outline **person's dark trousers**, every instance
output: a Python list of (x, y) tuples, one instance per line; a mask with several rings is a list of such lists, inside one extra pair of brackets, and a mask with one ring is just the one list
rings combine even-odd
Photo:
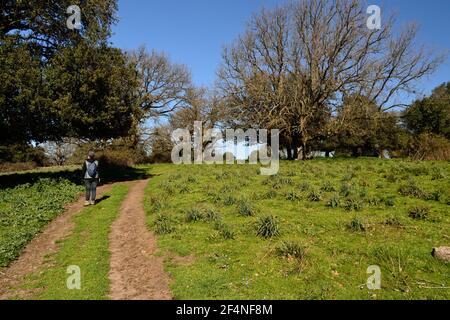
[(86, 201), (95, 201), (96, 197), (96, 192), (98, 181), (98, 179), (85, 179), (86, 195)]

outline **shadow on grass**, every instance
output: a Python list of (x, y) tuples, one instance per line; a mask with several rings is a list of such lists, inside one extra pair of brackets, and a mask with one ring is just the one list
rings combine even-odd
[[(9, 188), (13, 188), (19, 185), (28, 183), (32, 184), (36, 182), (40, 179), (65, 179), (70, 181), (75, 184), (84, 185), (82, 170), (78, 169), (79, 170), (70, 170), (51, 172), (26, 172), (20, 173), (20, 172), (2, 175), (0, 177), (0, 190)], [(104, 168), (101, 172), (101, 184), (105, 184), (117, 182), (140, 180), (152, 177), (145, 169), (116, 167), (117, 168)]]

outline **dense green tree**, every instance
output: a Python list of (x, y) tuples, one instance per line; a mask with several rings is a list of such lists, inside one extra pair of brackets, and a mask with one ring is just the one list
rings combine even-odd
[(384, 150), (395, 150), (400, 147), (400, 138), (402, 131), (398, 124), (398, 114), (391, 112), (384, 112), (380, 110), (378, 106), (365, 97), (357, 96), (353, 96), (344, 98), (344, 105), (338, 109), (338, 115), (328, 124), (329, 132), (334, 132), (326, 140), (325, 146), (330, 149), (329, 143), (334, 141), (334, 149), (341, 151), (349, 151), (354, 156), (368, 156), (381, 155)]
[(40, 63), (38, 58), (31, 55), (28, 44), (17, 42), (12, 39), (0, 39), (0, 145), (6, 145), (14, 143), (25, 144), (32, 140), (42, 142), (47, 138), (48, 130), (51, 126), (50, 119), (48, 113), (48, 102), (41, 74)]
[(50, 98), (52, 102), (50, 107), (55, 126), (60, 137), (71, 137), (90, 140), (116, 138), (128, 135), (134, 127), (137, 109), (134, 101), (137, 82), (135, 70), (132, 65), (128, 64), (125, 56), (119, 49), (111, 48), (105, 46), (93, 47), (85, 43), (81, 43), (73, 48), (65, 48), (48, 63), (45, 73)]
[[(7, 0), (3, 0), (1, 9), (0, 32), (0, 37), (13, 36), (18, 36), (20, 40), (28, 43), (32, 43), (39, 49), (40, 53), (43, 57), (48, 58), (54, 54), (61, 46), (73, 45), (81, 40), (88, 40), (93, 43), (101, 44), (105, 44), (111, 33), (111, 26), (116, 20), (117, 0)], [(77, 5), (80, 7), (82, 19), (82, 25), (80, 30), (71, 30), (67, 27), (66, 22), (70, 15), (67, 12), (67, 8), (72, 5)]]
[(440, 135), (450, 139), (450, 82), (443, 84), (434, 90), (431, 96), (417, 101), (404, 112), (403, 117), (404, 122), (408, 130), (417, 135), (424, 133), (432, 133), (436, 135)]

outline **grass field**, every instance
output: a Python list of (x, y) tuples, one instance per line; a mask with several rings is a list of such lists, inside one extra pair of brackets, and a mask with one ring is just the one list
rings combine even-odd
[[(166, 266), (174, 280), (172, 288), (175, 299), (450, 299), (450, 266), (431, 257), (432, 247), (450, 244), (450, 164), (443, 162), (428, 162), (386, 161), (375, 159), (331, 159), (306, 162), (282, 162), (279, 175), (271, 177), (260, 176), (256, 166), (189, 166), (157, 165), (150, 168), (150, 173), (155, 175), (147, 189), (146, 207), (149, 227), (158, 234), (158, 245), (166, 257), (182, 256), (187, 259), (166, 259)], [(367, 290), (367, 267), (378, 264), (382, 272), (382, 290)]]
[(35, 236), (51, 221), (64, 210), (65, 205), (73, 201), (82, 188), (66, 179), (49, 179), (45, 178), (37, 180), (35, 183), (29, 183), (21, 184), (13, 188), (3, 189), (0, 190), (0, 267), (5, 267), (13, 260), (18, 257), (21, 251), (28, 242)]

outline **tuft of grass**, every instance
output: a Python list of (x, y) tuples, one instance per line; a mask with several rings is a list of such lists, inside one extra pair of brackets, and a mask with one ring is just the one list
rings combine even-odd
[(174, 225), (173, 227), (173, 222), (168, 216), (163, 214), (159, 214), (156, 218), (154, 224), (154, 230), (157, 235), (163, 235), (172, 233), (175, 229)]
[(408, 214), (410, 218), (417, 220), (424, 220), (428, 219), (430, 212), (430, 207), (426, 206), (414, 206), (408, 210)]
[(308, 194), (307, 199), (312, 202), (317, 202), (321, 201), (322, 197), (321, 193), (318, 191), (317, 190), (313, 190)]
[(274, 199), (277, 197), (277, 192), (273, 190), (270, 190), (263, 195), (263, 199), (269, 199), (267, 200)]
[(299, 260), (304, 260), (307, 254), (307, 250), (304, 246), (297, 242), (291, 241), (283, 241), (275, 250), (277, 256), (287, 258), (293, 258)]
[(288, 201), (300, 201), (302, 196), (293, 190), (291, 190), (285, 194), (285, 199)]
[(391, 215), (384, 221), (384, 224), (389, 226), (398, 227), (402, 226), (402, 224), (400, 220), (397, 216)]
[(196, 208), (192, 208), (192, 209), (187, 210), (186, 215), (186, 222), (196, 222), (201, 221), (204, 219), (204, 215), (203, 214), (200, 210)]
[(347, 228), (352, 231), (357, 232), (364, 232), (366, 229), (364, 222), (359, 218), (358, 217), (354, 217), (347, 225)]
[(235, 197), (231, 195), (226, 195), (223, 199), (223, 204), (226, 206), (230, 206), (234, 205), (237, 201)]
[(191, 191), (188, 185), (187, 184), (183, 184), (179, 186), (179, 193), (182, 194), (187, 194), (191, 192)]
[(206, 209), (205, 211), (204, 218), (206, 221), (211, 222), (221, 221), (222, 219), (219, 213), (212, 209)]
[(389, 207), (394, 207), (395, 205), (395, 196), (388, 196), (383, 199), (384, 204)]
[(425, 191), (420, 188), (413, 180), (409, 180), (407, 184), (402, 185), (398, 190), (399, 193), (404, 196), (408, 196), (418, 198), (422, 198), (426, 197), (426, 195)]
[(300, 183), (299, 187), (300, 191), (305, 192), (309, 190), (310, 188), (310, 184), (307, 182), (303, 182), (301, 183)]
[(240, 200), (237, 204), (238, 211), (241, 216), (254, 216), (256, 213), (256, 211), (254, 207), (250, 201), (248, 200)]
[(256, 235), (258, 236), (266, 239), (276, 237), (278, 237), (280, 234), (279, 228), (279, 224), (277, 220), (274, 216), (270, 215), (271, 216), (264, 216), (259, 218), (256, 225), (256, 230), (257, 228)]
[(327, 181), (322, 185), (321, 190), (321, 191), (326, 192), (335, 192), (336, 190), (335, 186), (329, 181)]
[(347, 211), (359, 211), (363, 208), (363, 204), (362, 201), (354, 197), (350, 197), (346, 199), (345, 200), (342, 205), (343, 209)]
[(340, 198), (338, 194), (335, 194), (328, 200), (327, 205), (328, 206), (332, 208), (336, 208), (339, 207), (340, 203)]

